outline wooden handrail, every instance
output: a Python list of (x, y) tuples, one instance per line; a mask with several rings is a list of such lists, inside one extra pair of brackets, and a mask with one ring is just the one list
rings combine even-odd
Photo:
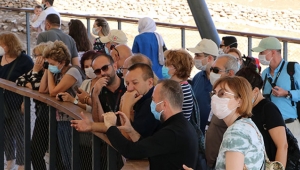
[[(298, 38), (293, 38), (280, 36), (274, 35), (261, 34), (244, 32), (227, 30), (219, 29), (217, 29), (218, 33), (221, 34), (226, 34), (230, 35), (246, 37), (250, 37), (260, 39), (271, 36), (274, 37), (278, 38), (280, 41), (285, 42), (300, 44), (300, 39)], [(60, 12), (60, 15), (71, 17), (83, 18), (88, 19), (94, 19), (100, 17), (102, 17), (108, 20), (115, 21), (117, 21), (129, 23), (137, 23), (139, 19), (121, 18), (118, 17), (100, 16), (92, 14), (84, 15), (86, 14), (79, 14), (64, 12)], [(178, 24), (172, 24), (159, 22), (155, 22), (157, 26), (168, 27), (173, 28), (191, 30), (198, 31), (197, 27), (195, 26), (182, 25)], [(33, 8), (16, 8), (0, 7), (0, 9), (5, 10), (9, 10), (21, 12), (33, 12)]]
[(64, 102), (56, 100), (55, 97), (50, 97), (49, 94), (42, 94), (37, 91), (27, 88), (19, 86), (16, 85), (16, 83), (3, 79), (0, 78), (0, 88), (14, 92), (23, 96), (27, 96), (27, 97), (35, 99), (53, 107), (61, 111), (66, 114), (75, 119), (81, 119), (80, 113), (83, 112), (84, 112), (86, 116), (88, 116), (92, 121), (91, 117), (92, 117), (90, 113), (88, 113), (83, 109), (78, 106), (77, 106), (72, 103), (68, 102)]

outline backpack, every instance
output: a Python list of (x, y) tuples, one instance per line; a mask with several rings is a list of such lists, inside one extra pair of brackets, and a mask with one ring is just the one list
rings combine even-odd
[(284, 169), (289, 170), (300, 170), (300, 152), (297, 139), (294, 136), (288, 128), (286, 126), (286, 134), (288, 146), (287, 159), (286, 168)]
[[(287, 73), (289, 74), (291, 82), (291, 90), (295, 90), (296, 88), (295, 89), (295, 84), (293, 74), (294, 76), (295, 71), (294, 67), (297, 62), (288, 62), (287, 69)], [(293, 107), (294, 106), (296, 102), (297, 114), (298, 118), (300, 118), (300, 102), (297, 102), (291, 101)], [(299, 120), (300, 122), (300, 119), (298, 119)]]

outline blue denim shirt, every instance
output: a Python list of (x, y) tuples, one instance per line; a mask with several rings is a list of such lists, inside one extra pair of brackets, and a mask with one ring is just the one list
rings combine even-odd
[[(300, 88), (300, 66), (299, 64), (295, 64), (295, 72), (294, 76), (295, 88), (298, 90), (291, 90), (291, 83), (289, 74), (287, 72), (287, 68), (288, 62), (285, 61), (284, 65), (276, 83), (277, 84), (275, 85), (288, 91), (292, 94), (292, 99), (288, 99), (284, 97), (275, 97), (275, 96), (271, 94), (271, 100), (279, 109), (282, 115), (284, 120), (288, 119), (289, 118), (297, 118), (298, 116), (297, 115), (296, 104), (295, 102), (293, 107), (291, 101), (297, 102), (299, 101), (300, 93), (299, 86)], [(269, 67), (265, 69), (262, 73), (262, 77), (264, 80), (267, 74), (267, 77), (271, 77), (273, 81), (274, 82), (277, 75), (284, 60), (282, 58), (282, 60), (278, 66), (274, 71), (273, 77), (270, 73), (270, 69)], [(267, 80), (263, 91), (263, 94), (270, 94), (270, 93), (272, 89), (271, 85)]]

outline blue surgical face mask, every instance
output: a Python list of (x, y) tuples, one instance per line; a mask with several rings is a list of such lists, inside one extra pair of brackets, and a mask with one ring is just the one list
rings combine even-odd
[(238, 70), (240, 70), (241, 66), (240, 62), (238, 60)]
[(165, 110), (163, 110), (159, 112), (156, 111), (156, 106), (162, 103), (163, 101), (157, 103), (157, 104), (152, 100), (150, 107), (151, 107), (151, 111), (155, 118), (156, 119), (160, 121), (161, 115), (161, 113)]
[(168, 72), (169, 72), (169, 68), (164, 65), (162, 68), (162, 75), (164, 79), (170, 79), (171, 76), (170, 76)]
[(57, 68), (59, 67), (57, 66), (56, 66), (49, 64), (48, 69), (51, 73), (56, 74), (61, 72), (61, 70)]
[(105, 46), (105, 53), (108, 55), (110, 55), (110, 53), (109, 49)]

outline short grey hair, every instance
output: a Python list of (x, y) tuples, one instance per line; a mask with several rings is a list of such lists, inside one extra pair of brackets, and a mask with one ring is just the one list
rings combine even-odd
[(227, 60), (226, 64), (224, 66), (226, 70), (232, 70), (234, 71), (234, 75), (239, 69), (238, 66), (238, 62), (237, 58), (231, 55), (227, 54), (225, 54), (218, 56), (217, 59), (220, 58), (226, 58)]

